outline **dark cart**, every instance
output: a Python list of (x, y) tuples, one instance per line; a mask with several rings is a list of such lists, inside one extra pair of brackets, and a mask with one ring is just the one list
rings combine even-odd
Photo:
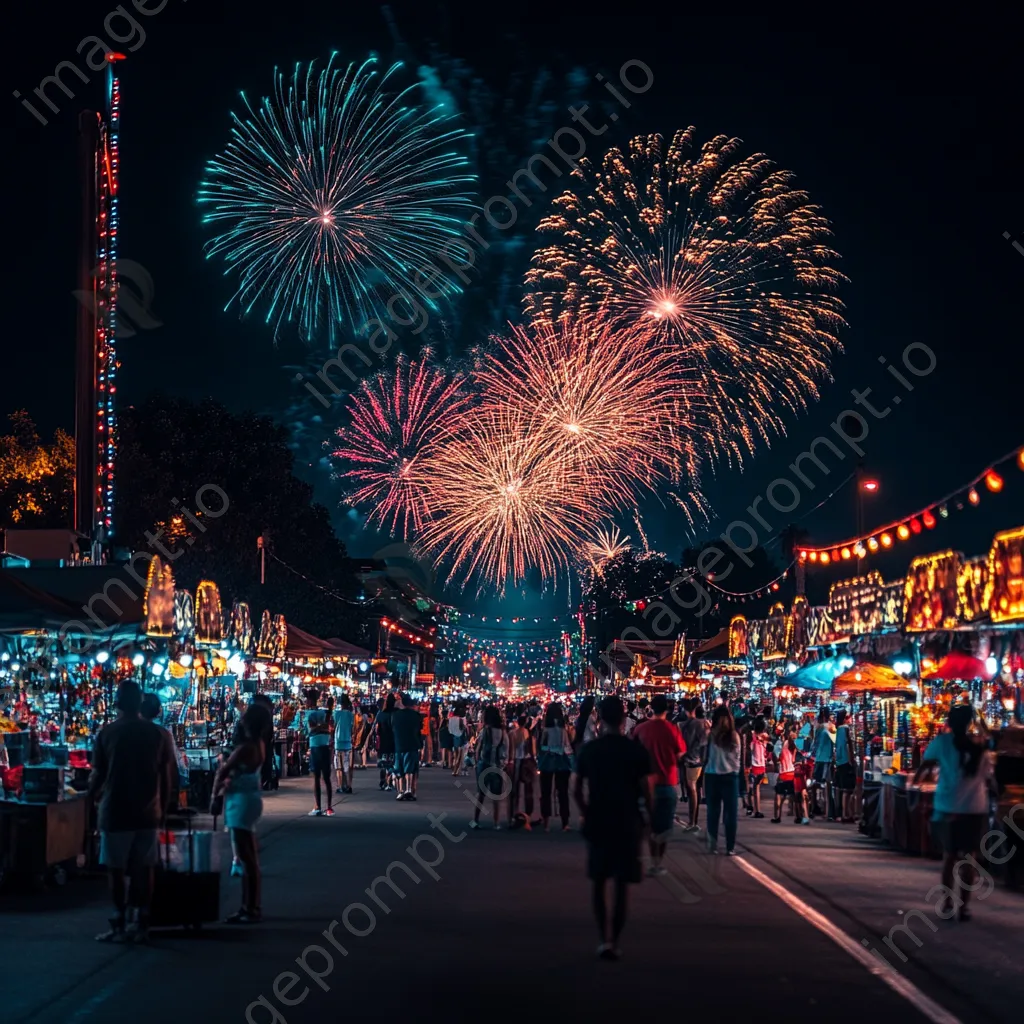
[(169, 848), (164, 844), (164, 860), (155, 873), (154, 887), (149, 923), (151, 928), (169, 928), (182, 927), (198, 929), (205, 923), (217, 922), (220, 917), (220, 874), (216, 871), (194, 871), (195, 852), (192, 820), (196, 812), (189, 807), (177, 817), (168, 818), (168, 828), (186, 828), (188, 837), (189, 863), (187, 870), (175, 871), (170, 869)]
[(45, 803), (0, 800), (0, 881), (6, 873), (27, 874), (41, 881), (49, 877), (57, 884), (63, 884), (67, 876), (66, 867), (84, 853), (88, 822), (89, 801), (86, 796)]

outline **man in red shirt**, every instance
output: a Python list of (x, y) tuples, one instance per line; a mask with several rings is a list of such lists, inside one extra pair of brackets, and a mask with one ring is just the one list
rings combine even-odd
[(648, 874), (654, 876), (665, 874), (666, 870), (661, 863), (665, 853), (669, 836), (672, 830), (680, 783), (679, 761), (686, 752), (686, 747), (677, 725), (667, 720), (668, 702), (664, 695), (658, 694), (651, 701), (652, 717), (635, 727), (631, 736), (640, 742), (648, 752), (653, 769), (654, 791), (649, 842), (651, 858)]

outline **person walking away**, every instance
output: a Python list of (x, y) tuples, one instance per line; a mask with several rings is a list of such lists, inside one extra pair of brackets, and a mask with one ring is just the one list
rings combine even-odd
[(393, 726), (393, 720), (396, 702), (394, 693), (389, 693), (375, 719), (367, 743), (375, 741), (378, 757), (379, 779), (379, 788), (383, 791), (393, 791), (395, 787), (395, 746)]
[(466, 708), (464, 704), (457, 704), (451, 712), (448, 718), (448, 726), (452, 739), (452, 775), (457, 776), (462, 769), (462, 764), (468, 737), (468, 724), (466, 716)]
[(563, 708), (559, 702), (550, 703), (545, 712), (539, 752), (541, 818), (545, 833), (550, 831), (550, 819), (552, 815), (552, 785), (556, 790), (563, 831), (570, 831), (569, 781), (572, 768), (572, 746), (565, 724)]
[[(318, 707), (318, 692), (312, 689), (307, 696), (307, 709), (303, 720), (304, 730), (308, 739), (311, 775), (313, 775), (315, 804), (308, 816), (334, 816), (332, 803), (333, 787), (331, 777), (331, 735), (327, 722), (327, 714), (325, 710)], [(322, 810), (321, 782), (326, 789), (327, 811)]]
[(594, 696), (588, 696), (583, 699), (574, 729), (573, 747), (576, 752), (586, 743), (591, 741), (598, 735), (599, 723), (596, 715), (595, 700)]
[(652, 718), (633, 729), (632, 738), (640, 742), (646, 749), (650, 758), (654, 776), (649, 841), (650, 862), (648, 874), (652, 876), (664, 875), (667, 871), (662, 864), (673, 825), (680, 782), (679, 762), (686, 752), (686, 747), (678, 727), (668, 720), (668, 701), (664, 695), (658, 694), (651, 700)]
[[(654, 775), (650, 757), (645, 747), (623, 735), (625, 711), (620, 699), (611, 695), (602, 700), (600, 707), (601, 734), (596, 739), (583, 745), (578, 752), (574, 795), (583, 821), (583, 833), (588, 845), (588, 875), (592, 884), (592, 904), (599, 934), (598, 957), (616, 961), (621, 955), (619, 940), (626, 922), (629, 884), (641, 882), (640, 854), (643, 832), (643, 819), (640, 808), (644, 803), (649, 819), (652, 813)], [(614, 901), (610, 923), (608, 918), (606, 892), (608, 881), (614, 885)]]
[(833, 774), (832, 766), (835, 758), (836, 730), (831, 720), (831, 711), (827, 708), (822, 708), (818, 717), (818, 723), (813, 736), (811, 755), (814, 761), (813, 785), (810, 800), (812, 811), (825, 815), (831, 820), (835, 819), (834, 801), (830, 793)]
[(534, 783), (537, 771), (536, 752), (534, 737), (529, 727), (530, 720), (526, 714), (520, 714), (510, 738), (510, 743), (513, 754), (512, 787), (509, 802), (509, 824), (511, 828), (516, 817), (519, 804), (520, 788), (523, 788), (523, 804), (525, 815), (522, 821), (522, 829), (530, 831), (534, 805)]
[(437, 700), (432, 700), (429, 705), (429, 731), (430, 753), (429, 762), (431, 766), (436, 766), (440, 765), (439, 748), (440, 714), (439, 704)]
[(159, 697), (154, 693), (144, 693), (140, 708), (140, 715), (144, 720), (152, 722), (165, 733), (172, 753), (172, 762), (171, 785), (168, 805), (165, 809), (165, 815), (178, 807), (181, 796), (182, 780), (188, 778), (188, 765), (178, 748), (172, 732), (161, 724), (160, 719), (162, 712), (162, 707)]
[(752, 723), (749, 741), (750, 773), (750, 801), (753, 817), (758, 818), (764, 818), (760, 805), (761, 787), (765, 781), (767, 766), (767, 752), (768, 736), (766, 730), (766, 724), (762, 716), (758, 716)]
[(725, 704), (716, 707), (713, 713), (709, 738), (705, 782), (708, 808), (707, 839), (708, 853), (716, 854), (720, 819), (724, 819), (726, 850), (727, 855), (734, 855), (737, 829), (741, 743), (731, 711)]
[(626, 716), (624, 724), (624, 735), (630, 736), (637, 725), (640, 724), (641, 719), (637, 712), (637, 706), (635, 702), (629, 701), (626, 705)]
[(683, 760), (683, 766), (688, 802), (689, 816), (684, 832), (699, 833), (700, 784), (707, 753), (710, 724), (705, 717), (703, 706), (699, 700), (695, 700), (691, 716), (684, 725), (682, 736), (686, 749)]
[(804, 816), (797, 813), (795, 786), (795, 774), (796, 758), (799, 750), (797, 741), (798, 737), (796, 724), (787, 726), (783, 736), (776, 745), (776, 754), (778, 761), (778, 778), (775, 789), (774, 812), (771, 823), (781, 823), (784, 800), (789, 799), (791, 811), (798, 821)]
[(857, 777), (852, 731), (847, 722), (847, 709), (841, 709), (836, 717), (835, 758), (835, 784), (838, 795), (839, 811), (842, 821), (849, 824), (855, 822), (854, 808)]
[(367, 721), (362, 708), (358, 702), (359, 698), (357, 693), (356, 701), (353, 705), (352, 754), (352, 770), (365, 770), (365, 741), (367, 726)]
[(409, 694), (399, 695), (397, 708), (392, 717), (395, 751), (395, 770), (398, 782), (397, 801), (416, 801), (420, 754), (424, 718), (417, 709), (415, 700)]
[(231, 874), (242, 878), (242, 901), (240, 909), (226, 919), (226, 923), (235, 924), (258, 923), (261, 919), (261, 873), (256, 835), (256, 825), (262, 814), (261, 778), (265, 755), (262, 716), (250, 707), (243, 715), (239, 724), (238, 741), (232, 752), (218, 769), (213, 785), (214, 799), (223, 795), (225, 825), (230, 832), (233, 855)]
[(442, 705), (439, 723), (438, 734), (439, 745), (441, 752), (441, 763), (443, 768), (447, 769), (451, 769), (453, 744), (448, 722), (448, 714)]
[[(491, 801), (494, 829), (501, 830), (500, 813), (506, 775), (503, 768), (508, 758), (509, 746), (508, 736), (503, 727), (500, 713), (496, 706), (490, 705), (484, 709), (484, 722), (476, 741), (474, 757), (477, 786), (480, 795)], [(480, 814), (483, 804), (478, 798), (475, 802), (474, 817), (469, 827), (478, 829)]]
[[(158, 831), (169, 805), (174, 773), (174, 757), (167, 732), (141, 717), (142, 693), (137, 683), (127, 679), (120, 685), (116, 697), (117, 718), (99, 731), (95, 743), (88, 791), (92, 800), (98, 800), (98, 825), (100, 832), (100, 861), (108, 870), (115, 916), (111, 918), (109, 930), (96, 936), (97, 941), (122, 943), (129, 939), (146, 941), (154, 870), (158, 857)], [(127, 916), (129, 908), (133, 914), (132, 928), (129, 934)], [(130, 890), (126, 893), (126, 879), (130, 879)]]
[(261, 788), (268, 791), (275, 788), (275, 780), (278, 774), (275, 755), (274, 708), (272, 699), (264, 694), (255, 694), (246, 712), (251, 711), (260, 728), (260, 736), (263, 742), (265, 750), (264, 762), (261, 771)]
[[(939, 768), (933, 806), (933, 833), (940, 837), (944, 854), (941, 877), (945, 893), (938, 915), (947, 921), (957, 913), (960, 921), (970, 920), (971, 914), (968, 905), (970, 893), (978, 889), (976, 868), (983, 834), (988, 826), (991, 798), (995, 791), (993, 757), (986, 748), (987, 742), (984, 725), (970, 705), (961, 704), (952, 707), (947, 717), (947, 731), (935, 737), (926, 748), (915, 782), (929, 769)], [(966, 877), (961, 878), (957, 867), (966, 867)]]
[(350, 697), (345, 693), (341, 698), (340, 705), (334, 713), (335, 722), (334, 731), (334, 756), (337, 779), (337, 793), (348, 794), (353, 793), (352, 782), (353, 734), (355, 723), (355, 715)]

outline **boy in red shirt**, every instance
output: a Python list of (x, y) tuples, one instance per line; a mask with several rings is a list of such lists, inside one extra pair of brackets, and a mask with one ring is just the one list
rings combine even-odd
[(672, 830), (680, 783), (679, 761), (686, 752), (686, 745), (677, 726), (667, 719), (668, 705), (667, 698), (659, 693), (651, 702), (653, 717), (635, 727), (631, 735), (647, 749), (654, 772), (654, 791), (649, 840), (651, 861), (647, 874), (654, 876), (665, 874), (666, 870), (661, 863), (666, 851), (668, 838)]

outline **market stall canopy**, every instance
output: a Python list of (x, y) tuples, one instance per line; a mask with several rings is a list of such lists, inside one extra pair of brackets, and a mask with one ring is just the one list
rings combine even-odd
[(74, 567), (40, 567), (4, 570), (14, 579), (70, 607), (70, 612), (62, 617), (61, 625), (81, 626), (84, 633), (99, 634), (111, 629), (120, 632), (126, 627), (136, 628), (145, 621), (144, 602), (145, 578), (139, 575), (131, 562), (127, 564)]
[(726, 627), (713, 637), (703, 641), (699, 645), (693, 649), (692, 654), (697, 655), (717, 650), (719, 648), (727, 649), (729, 644), (729, 628)]
[(780, 684), (804, 689), (828, 691), (832, 686), (833, 682), (843, 671), (844, 658), (832, 657), (806, 665), (791, 675), (782, 677)]
[(293, 624), (289, 624), (287, 634), (286, 657), (290, 659), (301, 658), (325, 658), (329, 645), (324, 641), (304, 631)]
[(358, 660), (371, 661), (373, 656), (370, 651), (357, 646), (338, 638), (331, 638), (327, 641), (328, 647), (328, 654)]
[(0, 571), (0, 630), (16, 632), (40, 629), (60, 629), (64, 624), (81, 618), (82, 609), (50, 594), (8, 571)]
[(922, 672), (921, 680), (962, 680), (967, 681), (977, 679), (987, 680), (991, 678), (991, 673), (987, 671), (986, 666), (983, 660), (961, 652), (951, 652), (941, 659), (937, 664)]
[(849, 669), (836, 677), (831, 685), (833, 693), (857, 694), (870, 692), (877, 695), (896, 696), (914, 696), (917, 692), (908, 681), (888, 666), (875, 664), (861, 664)]

